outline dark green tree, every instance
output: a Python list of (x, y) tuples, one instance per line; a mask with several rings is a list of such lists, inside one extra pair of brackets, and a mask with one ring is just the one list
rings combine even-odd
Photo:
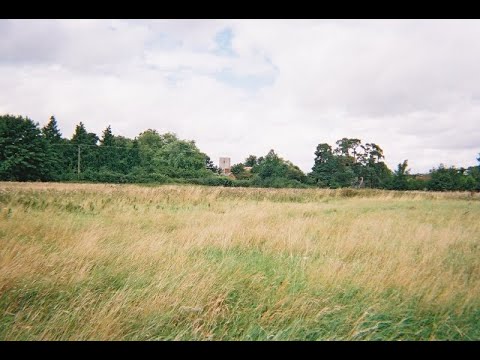
[(338, 147), (334, 150), (335, 154), (345, 156), (343, 157), (351, 158), (353, 163), (355, 163), (357, 159), (358, 152), (361, 146), (361, 141), (362, 140), (353, 138), (353, 139), (346, 138), (342, 138), (336, 142), (337, 146)]
[(408, 190), (408, 178), (409, 174), (408, 165), (408, 160), (404, 160), (404, 162), (403, 163), (399, 163), (396, 171), (394, 172), (392, 181), (391, 188), (395, 190)]
[(252, 169), (252, 173), (256, 175), (252, 180), (258, 185), (270, 187), (290, 187), (300, 185), (307, 182), (307, 177), (297, 166), (277, 155), (272, 148), (266, 156), (261, 158), (261, 159)]
[(355, 178), (354, 165), (354, 157), (349, 155), (350, 143), (349, 139), (345, 138), (336, 142), (338, 146), (333, 152), (330, 144), (322, 143), (318, 145), (315, 152), (314, 165), (309, 177), (320, 187), (327, 187), (334, 188), (351, 186)]
[(134, 139), (129, 146), (129, 149), (126, 163), (127, 163), (126, 169), (127, 168), (129, 172), (136, 171), (141, 171), (141, 163), (140, 148), (139, 143), (137, 139)]
[(220, 174), (220, 168), (215, 165), (209, 156), (205, 154), (205, 163), (206, 169), (211, 171), (216, 174)]
[(246, 180), (252, 177), (252, 173), (248, 171), (245, 169), (245, 165), (241, 163), (237, 163), (239, 164), (236, 164), (231, 167), (231, 171), (235, 178), (239, 180)]
[(43, 136), (38, 124), (27, 117), (8, 115), (0, 116), (0, 179), (5, 180), (23, 181), (48, 180), (52, 179), (52, 173), (53, 167), (51, 162), (52, 158), (48, 144), (46, 140)]
[(137, 138), (137, 142), (138, 141), (141, 166), (144, 171), (148, 173), (155, 173), (156, 171), (154, 164), (154, 159), (156, 156), (157, 152), (161, 150), (164, 146), (166, 142), (171, 142), (179, 139), (173, 134), (164, 135), (160, 135), (155, 129), (149, 129), (139, 134)]
[(126, 154), (126, 150), (121, 147), (117, 147), (115, 144), (115, 137), (112, 132), (110, 124), (102, 133), (102, 137), (100, 140), (100, 145), (98, 149), (95, 150), (98, 152), (99, 165), (101, 166), (102, 171), (107, 171), (113, 173), (122, 173), (122, 160)]
[(75, 145), (73, 152), (70, 156), (70, 165), (73, 171), (76, 172), (77, 166), (78, 148), (80, 148), (80, 173), (96, 172), (101, 168), (102, 164), (100, 153), (97, 148), (97, 144), (99, 140), (98, 136), (94, 133), (89, 133), (86, 129), (84, 124), (81, 121), (76, 127), (73, 135), (70, 141), (70, 144)]
[(53, 144), (57, 144), (62, 143), (62, 135), (59, 130), (58, 127), (57, 122), (54, 116), (52, 115), (47, 125), (45, 125), (42, 129), (42, 133), (44, 137), (49, 143)]
[(480, 166), (473, 166), (468, 169), (468, 173), (469, 175), (473, 180), (475, 184), (472, 190), (475, 190), (480, 191)]
[(457, 168), (453, 166), (447, 168), (442, 164), (437, 168), (433, 168), (430, 172), (431, 177), (427, 184), (428, 190), (439, 191), (468, 191), (475, 190), (477, 186), (476, 185), (475, 172), (473, 172), (464, 168)]
[(335, 160), (334, 155), (332, 149), (330, 145), (326, 143), (322, 143), (317, 146), (315, 153), (314, 164), (310, 176), (319, 187), (327, 187), (331, 186), (333, 177), (337, 169), (337, 163)]
[(254, 155), (249, 155), (246, 159), (244, 163), (245, 166), (252, 167), (256, 165), (257, 163), (257, 157)]
[(357, 177), (362, 177), (366, 187), (375, 188), (384, 188), (390, 185), (392, 174), (385, 163), (381, 160), (384, 159), (383, 150), (376, 143), (366, 143), (365, 145), (361, 145), (362, 152), (359, 153), (358, 157), (358, 161), (355, 165), (355, 170)]
[(102, 137), (100, 140), (100, 145), (103, 146), (114, 146), (115, 144), (115, 138), (111, 130), (111, 126), (110, 125), (103, 131), (102, 136)]
[(280, 177), (283, 175), (284, 169), (282, 169), (282, 160), (278, 156), (272, 148), (265, 157), (261, 164), (258, 165), (258, 169), (257, 174), (263, 179), (274, 177)]
[(97, 143), (99, 139), (97, 135), (93, 133), (88, 133), (83, 123), (84, 122), (81, 122), (76, 126), (75, 131), (71, 139), (71, 143), (75, 145), (88, 145), (92, 146), (97, 145)]
[(57, 122), (53, 114), (50, 118), (48, 123), (41, 129), (42, 135), (46, 141), (49, 149), (47, 153), (50, 158), (50, 162), (52, 165), (52, 179), (58, 181), (67, 179), (66, 173), (68, 168), (68, 156), (73, 152), (67, 145), (67, 140), (63, 138), (58, 126)]

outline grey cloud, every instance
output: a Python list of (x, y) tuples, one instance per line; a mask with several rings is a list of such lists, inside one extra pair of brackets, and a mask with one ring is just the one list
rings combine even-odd
[(0, 63), (30, 63), (28, 64), (54, 62), (58, 57), (67, 38), (57, 22), (49, 20), (37, 20), (33, 21), (27, 20), (13, 20), (0, 20)]
[[(474, 45), (480, 34), (480, 25), (470, 22), (465, 23), (417, 22), (394, 22), (394, 26), (375, 27), (376, 23), (361, 22), (356, 26), (345, 27), (343, 23), (322, 23), (314, 30), (292, 29), (303, 40), (297, 41), (295, 36), (285, 44), (286, 51), (282, 48), (278, 49), (277, 60), (282, 73), (286, 76), (285, 83), (297, 83), (295, 65), (301, 61), (304, 68), (312, 76), (299, 78), (298, 88), (302, 93), (300, 99), (303, 105), (316, 104), (317, 108), (336, 106), (345, 109), (354, 115), (381, 116), (418, 111), (443, 110), (460, 97), (478, 93), (480, 81), (477, 65), (480, 60), (480, 50)], [(294, 57), (303, 56), (301, 60)]]
[(56, 64), (81, 71), (85, 71), (100, 68), (105, 65), (115, 65), (143, 57), (144, 45), (148, 38), (148, 32), (145, 28), (140, 26), (129, 28), (122, 26), (122, 21), (116, 26), (110, 21), (104, 20), (0, 20), (0, 63), (40, 65), (45, 64)]

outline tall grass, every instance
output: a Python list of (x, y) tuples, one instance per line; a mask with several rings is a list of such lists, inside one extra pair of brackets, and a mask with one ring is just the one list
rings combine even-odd
[(480, 339), (480, 195), (467, 193), (392, 192), (376, 190), (252, 189), (191, 186), (160, 186), (18, 183), (0, 183), (0, 340), (149, 340), (153, 339), (190, 340), (387, 340)]

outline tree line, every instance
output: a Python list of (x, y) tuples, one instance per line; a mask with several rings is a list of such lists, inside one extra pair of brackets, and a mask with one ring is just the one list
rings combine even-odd
[(407, 160), (399, 164), (395, 171), (391, 171), (385, 163), (383, 149), (376, 143), (365, 143), (355, 138), (343, 138), (337, 141), (334, 147), (326, 143), (319, 143), (314, 152), (314, 162), (311, 172), (305, 174), (300, 168), (271, 150), (264, 156), (249, 155), (244, 162), (233, 165), (231, 169), (235, 179), (222, 175), (208, 155), (200, 151), (193, 140), (184, 140), (169, 132), (162, 134), (152, 129), (145, 130), (133, 139), (118, 135), (114, 135), (109, 125), (100, 136), (87, 130), (82, 121), (77, 125), (71, 139), (64, 138), (53, 115), (44, 127), (25, 116), (0, 115), (0, 181), (79, 181), (121, 183), (187, 183), (208, 185), (305, 188), (310, 187), (335, 188), (351, 187), (401, 190), (470, 191), (480, 190), (480, 165), (463, 168), (439, 166), (422, 175), (410, 174)]

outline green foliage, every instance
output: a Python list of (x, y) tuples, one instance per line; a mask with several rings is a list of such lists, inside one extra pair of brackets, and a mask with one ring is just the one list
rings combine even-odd
[(320, 187), (328, 187), (332, 185), (332, 179), (334, 174), (338, 168), (338, 166), (330, 145), (326, 143), (322, 143), (317, 146), (315, 153), (314, 165), (310, 174), (310, 176), (313, 180)]
[(140, 134), (137, 138), (139, 149), (139, 155), (140, 165), (146, 170), (152, 172), (156, 172), (155, 165), (157, 154), (163, 147), (171, 143), (179, 140), (175, 134), (169, 133), (162, 135), (160, 135), (157, 131), (152, 129), (148, 129)]
[(466, 169), (462, 168), (458, 169), (454, 166), (447, 168), (442, 164), (438, 168), (430, 170), (431, 178), (427, 185), (429, 190), (440, 191), (466, 190), (469, 191), (477, 189), (477, 182), (474, 176), (470, 173), (468, 173)]
[(475, 190), (480, 191), (480, 166), (474, 166), (476, 167), (471, 167), (468, 169), (468, 173), (475, 183)]
[(409, 175), (407, 178), (407, 186), (408, 190), (420, 190), (425, 191), (423, 190), (428, 190), (428, 179), (424, 178), (426, 177), (421, 175), (420, 176), (416, 175)]
[(51, 165), (49, 173), (49, 179), (57, 181), (66, 180), (64, 170), (68, 168), (68, 162), (66, 162), (66, 154), (70, 150), (66, 146), (67, 140), (63, 139), (56, 120), (54, 116), (51, 116), (49, 122), (41, 130), (43, 138), (46, 140), (48, 148), (46, 152), (48, 158)]
[(306, 182), (307, 178), (305, 174), (295, 165), (289, 161), (282, 158), (275, 153), (273, 149), (264, 157), (260, 158), (262, 160), (252, 167), (252, 173), (256, 175), (253, 178), (253, 182), (258, 185), (262, 185), (268, 187), (281, 187), (280, 184), (290, 185), (288, 187), (293, 187), (296, 185)]
[(205, 165), (206, 169), (211, 171), (215, 174), (220, 174), (221, 170), (220, 168), (215, 165), (208, 155), (204, 154), (205, 158)]
[(255, 155), (249, 155), (246, 159), (244, 163), (245, 166), (252, 167), (256, 165), (258, 163), (257, 158)]
[(404, 160), (404, 162), (399, 164), (398, 165), (397, 169), (394, 173), (394, 176), (393, 176), (391, 188), (395, 190), (408, 190), (408, 180), (409, 170), (407, 170), (408, 164), (408, 160)]
[(110, 125), (103, 131), (103, 135), (101, 140), (100, 141), (101, 146), (114, 146), (115, 144), (115, 138), (111, 131), (111, 127)]
[(54, 144), (58, 144), (62, 142), (62, 135), (59, 130), (58, 127), (57, 122), (54, 116), (51, 116), (48, 124), (43, 127), (41, 131), (43, 136), (49, 143)]
[(53, 167), (51, 154), (49, 150), (47, 141), (43, 136), (37, 124), (27, 117), (8, 115), (0, 116), (0, 180), (6, 180), (23, 181), (48, 180), (51, 178), (50, 174)]
[(357, 139), (342, 138), (336, 142), (337, 146), (337, 147), (334, 152), (337, 154), (347, 158), (351, 158), (351, 159), (355, 164), (357, 158), (358, 150), (361, 146), (361, 140)]
[(264, 156), (249, 155), (243, 163), (233, 165), (231, 170), (236, 179), (219, 176), (220, 170), (207, 155), (199, 150), (194, 141), (183, 140), (173, 133), (160, 134), (155, 129), (148, 129), (133, 139), (114, 135), (110, 125), (103, 131), (101, 139), (94, 133), (88, 132), (82, 121), (77, 125), (71, 139), (63, 138), (55, 118), (51, 116), (47, 124), (40, 129), (38, 123), (20, 116), (4, 115), (0, 117), (0, 179), (24, 181), (82, 181), (124, 183), (192, 183), (216, 186), (294, 187), (299, 188), (315, 186), (333, 188), (360, 187), (402, 190), (425, 190), (445, 191), (460, 190), (471, 191), (480, 190), (480, 165), (466, 169), (446, 168), (442, 165), (437, 169), (433, 169), (428, 176), (411, 175), (407, 169), (408, 163), (405, 159), (393, 174), (383, 161), (384, 157), (382, 148), (374, 143), (363, 144), (359, 138), (343, 138), (337, 141), (334, 149), (328, 144), (322, 143), (317, 146), (312, 171), (306, 176), (299, 167), (277, 155), (273, 149)]
[(81, 121), (76, 127), (73, 135), (71, 141), (72, 144), (79, 145), (97, 145), (97, 143), (99, 139), (97, 135), (93, 133), (88, 133), (84, 125)]
[(231, 169), (232, 174), (234, 175), (236, 179), (241, 180), (246, 180), (250, 179), (253, 175), (250, 171), (247, 171), (244, 164), (240, 163), (232, 166)]
[(191, 179), (190, 178), (189, 183), (197, 184), (197, 185), (218, 186), (230, 187), (234, 186), (235, 181), (225, 176), (212, 176), (208, 177), (198, 178)]
[(322, 143), (318, 145), (315, 152), (314, 164), (312, 171), (309, 175), (309, 179), (319, 187), (340, 188), (353, 186), (357, 186), (375, 188), (383, 188), (387, 187), (391, 180), (391, 173), (385, 163), (380, 160), (384, 158), (382, 149), (377, 145), (373, 143), (362, 144), (360, 139), (356, 139), (342, 138), (336, 142), (337, 147), (334, 150), (328, 143)]
[(160, 147), (155, 153), (153, 160), (156, 170), (166, 174), (171, 177), (177, 177), (192, 178), (200, 176), (206, 176), (212, 173), (206, 169), (205, 162), (205, 155), (200, 152), (193, 141), (174, 140)]

